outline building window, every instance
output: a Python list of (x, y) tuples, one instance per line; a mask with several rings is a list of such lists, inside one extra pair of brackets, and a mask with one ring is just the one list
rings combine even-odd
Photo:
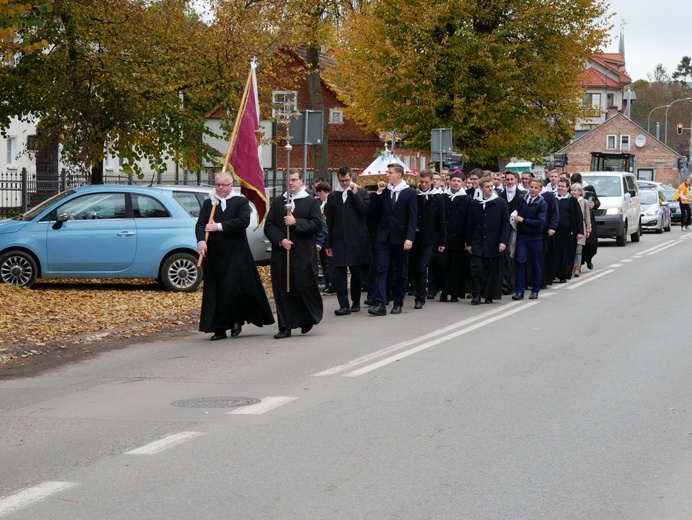
[(630, 136), (628, 135), (622, 135), (620, 138), (620, 150), (623, 151), (629, 151), (630, 149)]
[(599, 93), (587, 93), (584, 97), (582, 104), (582, 110), (584, 117), (593, 118), (600, 117), (602, 113), (601, 94)]
[(606, 150), (614, 150), (616, 149), (617, 137), (615, 134), (609, 134), (607, 135), (606, 136)]
[(274, 91), (272, 95), (272, 101), (273, 105), (272, 112), (272, 118), (276, 119), (285, 114), (298, 112), (297, 103), (297, 91)]
[(16, 166), (17, 152), (17, 137), (7, 137), (6, 141), (7, 145), (7, 153), (6, 160), (7, 166)]
[(343, 111), (339, 109), (329, 109), (329, 123), (332, 124), (343, 124), (344, 122), (343, 115)]
[(614, 94), (612, 93), (608, 93), (607, 96), (607, 108), (616, 108), (614, 104)]

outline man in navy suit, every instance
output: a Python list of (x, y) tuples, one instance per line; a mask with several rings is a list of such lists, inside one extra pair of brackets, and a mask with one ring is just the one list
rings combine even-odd
[(374, 298), (375, 305), (368, 310), (371, 315), (382, 316), (386, 315), (386, 285), (390, 264), (395, 273), (395, 277), (392, 288), (394, 305), (390, 313), (397, 314), (402, 312), (403, 302), (408, 286), (408, 269), (409, 255), (415, 236), (417, 220), (417, 207), (416, 192), (403, 180), (404, 168), (398, 164), (389, 164), (386, 175), (389, 183), (379, 182), (377, 192), (371, 195), (371, 211), (378, 216), (378, 225), (375, 234), (374, 260), (376, 267)]

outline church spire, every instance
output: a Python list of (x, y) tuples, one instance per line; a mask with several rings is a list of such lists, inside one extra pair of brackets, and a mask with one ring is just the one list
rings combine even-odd
[(626, 24), (625, 18), (621, 19), (620, 29), (619, 44), (618, 52), (622, 55), (623, 61), (624, 63), (625, 59), (625, 50), (624, 31), (624, 27)]

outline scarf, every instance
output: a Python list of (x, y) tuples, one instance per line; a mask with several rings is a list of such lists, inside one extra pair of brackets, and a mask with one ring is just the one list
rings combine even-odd
[(487, 203), (492, 201), (498, 198), (497, 192), (493, 191), (493, 193), (486, 199), (482, 198), (478, 199), (479, 203), (482, 204), (484, 211)]
[(345, 203), (347, 199), (348, 193), (350, 191), (350, 187), (347, 189), (344, 188), (339, 184), (335, 189), (336, 192), (341, 192), (342, 194), (342, 201)]
[(237, 195), (232, 189), (229, 195), (225, 197), (221, 197), (217, 194), (215, 190), (210, 193), (209, 197), (212, 203), (212, 205), (219, 204), (221, 205), (221, 211), (225, 211), (227, 203), (227, 199), (228, 200)]
[(431, 187), (429, 190), (425, 191), (425, 192), (421, 190), (418, 194), (424, 196), (426, 201), (428, 200), (429, 195), (433, 195), (443, 193), (439, 189), (435, 187)]
[(291, 208), (291, 212), (295, 211), (295, 200), (310, 197), (306, 190), (306, 189), (303, 185), (297, 194), (289, 196), (288, 192), (284, 192), (283, 195), (284, 199), (290, 201)]
[(482, 201), (483, 199), (482, 192), (481, 188), (476, 187), (474, 190), (473, 199), (475, 200)]
[(511, 202), (515, 196), (516, 194), (516, 187), (512, 187), (514, 188), (505, 188), (505, 192), (508, 202)]
[(557, 186), (553, 187), (550, 183), (546, 185), (541, 192), (542, 193), (548, 191), (553, 192), (551, 193), (557, 194)]
[(409, 187), (407, 183), (402, 179), (400, 183), (396, 186), (394, 186), (390, 183), (387, 185), (387, 189), (390, 190), (390, 195), (393, 203), (397, 201), (399, 193)]
[(465, 196), (467, 195), (466, 191), (462, 188), (459, 189), (456, 193), (451, 190), (449, 187), (445, 189), (443, 193), (450, 198), (451, 202), (452, 201), (457, 197), (461, 196)]
[(568, 193), (564, 194), (566, 195), (562, 195), (556, 194), (555, 196), (557, 200), (561, 200), (566, 199), (572, 196), (570, 195), (572, 194)]

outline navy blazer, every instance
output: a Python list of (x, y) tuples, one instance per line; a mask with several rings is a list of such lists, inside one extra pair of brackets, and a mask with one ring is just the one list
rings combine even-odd
[(372, 193), (370, 197), (371, 201), (371, 210), (378, 216), (378, 225), (375, 234), (375, 242), (403, 245), (406, 240), (413, 242), (417, 223), (417, 199), (416, 192), (413, 188), (409, 187), (399, 192), (395, 208), (393, 209), (392, 192), (386, 187), (381, 194)]
[(509, 245), (510, 227), (507, 203), (504, 199), (497, 197), (483, 206), (479, 201), (472, 201), (467, 227), (467, 244), (471, 247), (473, 256), (488, 257), (496, 257), (504, 255), (499, 250), (499, 244)]

